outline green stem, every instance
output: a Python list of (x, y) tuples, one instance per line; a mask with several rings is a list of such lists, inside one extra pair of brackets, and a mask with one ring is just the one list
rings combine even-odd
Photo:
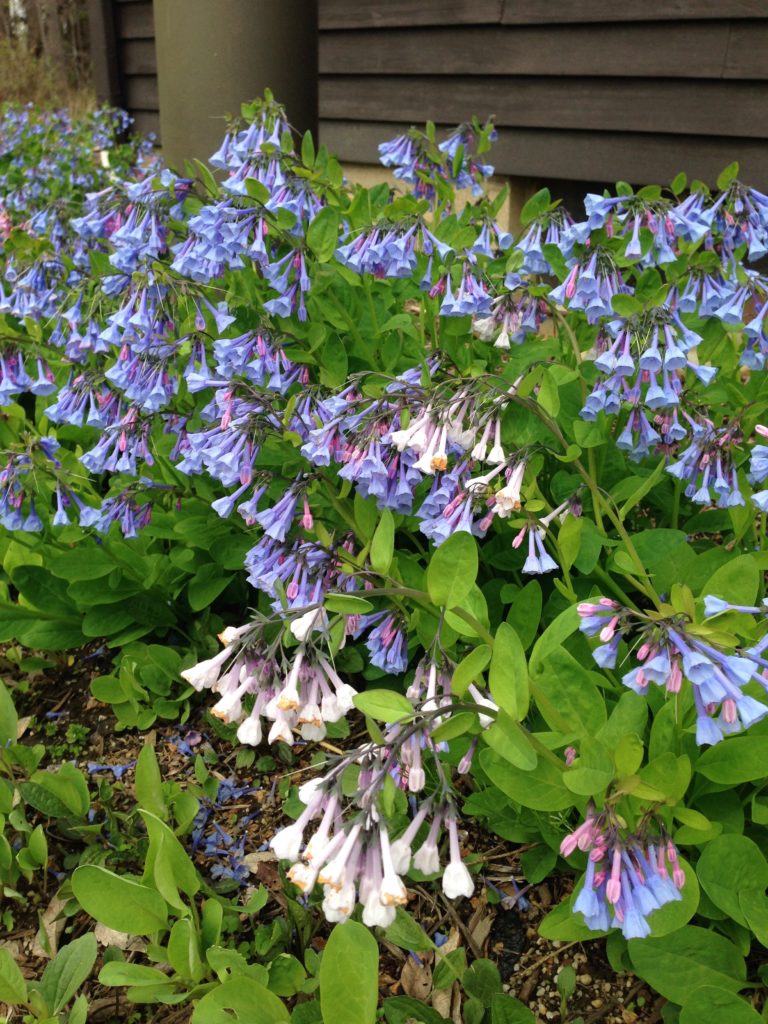
[(371, 285), (368, 275), (363, 275), (362, 280), (367, 299), (369, 311), (375, 336), (378, 336), (379, 330), (378, 320), (376, 314)]
[[(424, 607), (429, 609), (435, 607), (427, 592), (422, 591), (412, 588), (399, 586), (396, 581), (390, 580), (391, 586), (376, 588), (365, 591), (365, 596), (409, 597)], [(494, 640), (493, 635), (470, 613), (459, 607), (446, 609), (471, 626), (481, 640), (489, 646), (493, 648)]]
[(593, 499), (593, 513), (595, 517), (595, 523), (599, 532), (605, 534), (604, 524), (601, 511), (600, 502), (595, 500), (595, 495), (598, 490), (596, 481), (597, 479), (597, 472), (594, 448), (587, 448), (588, 472), (591, 483), (588, 483)]
[(679, 524), (680, 508), (682, 489), (682, 481), (676, 478), (675, 477), (674, 484), (673, 500), (671, 514), (671, 529), (678, 529)]

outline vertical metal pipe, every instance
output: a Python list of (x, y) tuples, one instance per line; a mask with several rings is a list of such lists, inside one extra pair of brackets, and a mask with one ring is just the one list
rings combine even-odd
[(239, 113), (241, 102), (249, 101), (270, 87), (276, 99), (285, 105), (290, 122), (300, 131), (317, 129), (317, 0), (153, 0), (157, 53), (161, 143), (164, 156), (171, 165), (180, 165), (186, 157), (206, 158), (217, 149), (224, 132), (224, 115)]

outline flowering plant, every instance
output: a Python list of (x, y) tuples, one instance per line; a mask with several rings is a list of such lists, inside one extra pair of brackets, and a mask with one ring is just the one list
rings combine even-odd
[(525, 205), (519, 238), (498, 223), (505, 196), (485, 192), (492, 124), (466, 123), (439, 143), (432, 125), (381, 146), (398, 186), (352, 187), (334, 158), (305, 135), (298, 153), (283, 110), (269, 96), (245, 108), (210, 161), (181, 176), (144, 160), (122, 176), (111, 171), (53, 231), (30, 220), (7, 231), (0, 299), (0, 399), (6, 408), (0, 518), (12, 543), (58, 544), (56, 559), (26, 563), (12, 547), (2, 622), (10, 635), (53, 594), (76, 629), (85, 624), (65, 545), (100, 541), (92, 580), (109, 581), (128, 537), (159, 572), (173, 565), (169, 601), (184, 609), (171, 622), (123, 620), (114, 643), (164, 630), (216, 601), (243, 558), (254, 612), (220, 631), (220, 648), (180, 672), (190, 689), (214, 693), (212, 715), (236, 726), (239, 743), (316, 744), (356, 709), (366, 717), (368, 740), (325, 760), (297, 792), (304, 810), (272, 840), (294, 886), (319, 897), (328, 920), (345, 921), (360, 904), (365, 924), (388, 926), (408, 899), (407, 879), (439, 878), (447, 897), (471, 897), (478, 883), (462, 856), (461, 815), (474, 815), (506, 840), (539, 845), (525, 872), (540, 881), (563, 856), (579, 877), (572, 897), (544, 920), (543, 934), (563, 940), (613, 932), (613, 949), (669, 999), (687, 997), (668, 951), (686, 949), (697, 963), (698, 983), (738, 991), (751, 935), (768, 945), (765, 842), (766, 618), (767, 427), (768, 279), (752, 264), (768, 252), (768, 198), (724, 171), (714, 195), (700, 181), (587, 196), (580, 221), (542, 190)]

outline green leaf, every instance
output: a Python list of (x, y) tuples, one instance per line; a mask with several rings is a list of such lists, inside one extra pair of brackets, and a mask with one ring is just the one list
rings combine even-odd
[(764, 891), (768, 885), (768, 862), (757, 844), (746, 836), (733, 834), (723, 834), (715, 838), (704, 847), (697, 865), (697, 874), (702, 887), (713, 903), (740, 924), (747, 927), (748, 922), (740, 906), (739, 895), (742, 891), (755, 890)]
[(739, 162), (733, 162), (724, 169), (718, 176), (716, 183), (718, 189), (722, 191), (726, 189), (737, 177), (739, 173)]
[(501, 994), (502, 986), (499, 970), (494, 963), (486, 959), (477, 959), (464, 974), (463, 987), (467, 994), (479, 1000), (485, 1007), (489, 1008), (495, 995)]
[(215, 178), (207, 165), (198, 159), (193, 158), (192, 163), (197, 174), (212, 197), (218, 196), (219, 192), (219, 188)]
[(306, 980), (307, 974), (300, 962), (290, 954), (283, 953), (274, 958), (269, 965), (268, 988), (277, 995), (290, 998), (300, 991)]
[(535, 773), (523, 770), (501, 757), (492, 750), (483, 750), (480, 754), (480, 762), (483, 769), (495, 785), (512, 800), (522, 805), (536, 810), (551, 811), (563, 810), (574, 805), (574, 797), (563, 784), (561, 771), (547, 760), (540, 759)]
[[(243, 1024), (275, 1024), (289, 1020), (289, 1014), (281, 1000), (264, 986), (248, 976), (238, 976), (226, 981), (204, 995), (196, 1005), (189, 1024), (233, 1024), (234, 1020)], [(232, 1011), (234, 1018), (230, 1013), (225, 1011)]]
[(491, 1024), (536, 1024), (536, 1019), (530, 1009), (517, 999), (511, 996), (503, 994), (495, 994), (491, 1001)]
[(66, 1024), (87, 1024), (87, 1019), (89, 1006), (88, 1001), (85, 995), (80, 995), (75, 1000), (66, 1019)]
[(107, 963), (102, 967), (98, 977), (100, 984), (110, 987), (135, 987), (165, 985), (170, 981), (169, 977), (157, 968), (131, 963), (126, 963), (120, 960), (115, 960)]
[(680, 172), (675, 176), (670, 185), (670, 189), (675, 196), (679, 196), (685, 189), (687, 184), (687, 176), (684, 172)]
[(629, 956), (637, 974), (664, 997), (682, 1005), (692, 992), (705, 985), (736, 992), (744, 986), (746, 975), (744, 960), (734, 945), (728, 940), (708, 930), (693, 926), (686, 926), (665, 937), (629, 941), (628, 946)]
[(430, 734), (432, 739), (435, 743), (448, 741), (464, 734), (477, 723), (478, 717), (476, 713), (467, 711), (452, 714), (436, 728)]
[(311, 222), (307, 230), (306, 237), (307, 244), (319, 262), (324, 263), (330, 260), (336, 248), (341, 220), (339, 209), (327, 205), (321, 209)]
[(489, 683), (491, 695), (497, 704), (516, 721), (521, 721), (527, 714), (529, 699), (528, 670), (523, 647), (514, 629), (508, 623), (501, 623), (496, 632), (489, 673)]
[(15, 961), (7, 949), (0, 947), (0, 1002), (6, 1003), (13, 1006), (27, 1001), (27, 986), (23, 976)]
[(324, 605), (327, 610), (340, 613), (347, 615), (367, 614), (373, 610), (373, 605), (368, 601), (363, 598), (355, 596), (351, 594), (328, 594), (324, 600)]
[[(385, 1019), (388, 1024), (428, 1024), (447, 1024), (446, 1019), (431, 1007), (414, 998), (407, 996), (398, 996), (385, 999), (382, 1004)], [(325, 1024), (329, 1024), (328, 1018), (324, 1018)]]
[(12, 697), (2, 680), (0, 680), (0, 746), (12, 745), (16, 743), (18, 728), (18, 718)]
[[(688, 787), (692, 775), (690, 760), (686, 755), (676, 756), (670, 751), (654, 759), (639, 772), (639, 776), (643, 784), (651, 787), (654, 792), (662, 794), (671, 806), (681, 800)], [(658, 799), (658, 795), (644, 794), (642, 786), (634, 791), (639, 797), (650, 799)]]
[(758, 735), (729, 738), (728, 742), (718, 744), (705, 750), (696, 763), (697, 772), (713, 782), (728, 785), (736, 785), (744, 782), (762, 779), (765, 775), (768, 762), (768, 737)]
[(606, 707), (596, 682), (601, 678), (586, 668), (563, 647), (553, 647), (537, 659), (538, 643), (531, 658), (531, 690), (539, 710), (550, 728), (564, 734), (575, 733), (585, 739), (592, 737), (606, 721)]
[(196, 983), (200, 981), (204, 974), (204, 968), (201, 960), (197, 934), (190, 920), (186, 918), (175, 921), (170, 933), (167, 946), (168, 961), (175, 972), (182, 978), (189, 982)]
[(526, 226), (547, 210), (551, 202), (551, 194), (549, 188), (542, 188), (527, 200), (522, 209), (520, 215), (520, 221), (523, 227)]
[(150, 744), (145, 743), (138, 757), (135, 770), (134, 792), (139, 806), (144, 808), (163, 819), (167, 818), (167, 808), (163, 794), (161, 775), (154, 748)]
[(187, 595), (190, 606), (193, 611), (200, 611), (208, 607), (229, 584), (232, 576), (226, 572), (218, 564), (206, 564), (201, 567), (187, 585)]
[(622, 317), (630, 317), (642, 311), (642, 303), (634, 296), (623, 293), (619, 293), (612, 297), (611, 304), (614, 311)]
[(393, 690), (381, 689), (372, 689), (356, 695), (353, 701), (356, 708), (372, 718), (381, 720), (385, 722), (396, 722), (404, 717), (412, 715), (414, 711), (413, 705), (404, 695)]
[(580, 755), (572, 768), (565, 771), (563, 775), (563, 781), (570, 791), (576, 794), (586, 796), (596, 796), (609, 786), (614, 775), (614, 767), (610, 755), (605, 747), (596, 740), (583, 744)]
[(716, 570), (701, 589), (701, 594), (716, 596), (735, 604), (754, 605), (758, 592), (761, 574), (755, 558), (748, 553), (733, 558)]
[(479, 645), (470, 652), (455, 668), (451, 681), (451, 693), (453, 697), (459, 699), (464, 696), (470, 684), (480, 678), (483, 671), (491, 661), (491, 649), (486, 645)]
[(269, 200), (270, 194), (265, 185), (254, 177), (248, 177), (245, 181), (246, 192), (250, 198), (254, 199), (263, 205)]
[(435, 950), (435, 945), (418, 922), (405, 910), (401, 907), (397, 907), (395, 921), (385, 931), (385, 935), (388, 940), (401, 948), (415, 952), (423, 952)]
[[(537, 580), (531, 580), (522, 589), (516, 590), (511, 600), (511, 605), (507, 618), (507, 622), (516, 632), (523, 646), (527, 650), (535, 639), (541, 619), (541, 613), (543, 598), (541, 586)], [(505, 594), (505, 588), (502, 588), (502, 600), (508, 600)]]
[(585, 923), (582, 915), (573, 911), (573, 905), (574, 899), (578, 892), (574, 892), (569, 898), (563, 901), (545, 915), (539, 926), (539, 934), (545, 939), (564, 942), (592, 940), (608, 933), (589, 929)]
[(320, 986), (320, 1000), (324, 1024), (374, 1024), (378, 999), (378, 945), (369, 930), (357, 922), (348, 921), (334, 926), (324, 950), (319, 972)]
[(568, 515), (562, 525), (557, 536), (557, 544), (562, 557), (562, 566), (569, 571), (579, 554), (583, 526), (585, 521), (583, 518)]
[(558, 416), (560, 409), (560, 400), (557, 379), (546, 369), (542, 376), (539, 386), (536, 398), (538, 403), (541, 407), (550, 417), (555, 418)]
[(524, 771), (532, 771), (537, 767), (538, 757), (535, 749), (532, 745), (527, 732), (517, 721), (512, 719), (505, 711), (501, 710), (493, 724), (482, 732), (482, 738), (485, 744), (495, 751), (504, 759)]
[(178, 889), (191, 898), (199, 891), (201, 884), (200, 878), (185, 849), (168, 825), (148, 810), (140, 809), (139, 812), (146, 825), (150, 840), (145, 865), (144, 882), (152, 881), (158, 891), (168, 903), (180, 910), (186, 909), (178, 894)]
[(302, 137), (301, 154), (302, 164), (309, 169), (313, 167), (315, 162), (315, 149), (311, 131), (306, 131)]
[(453, 534), (433, 553), (427, 572), (427, 587), (431, 600), (435, 605), (450, 608), (461, 605), (462, 600), (467, 597), (474, 586), (478, 570), (478, 554), (476, 540), (469, 534), (461, 530)]
[(143, 884), (132, 876), (115, 874), (102, 866), (87, 864), (77, 868), (72, 877), (72, 886), (75, 897), (86, 912), (96, 920), (117, 931), (135, 935), (150, 935), (166, 926), (168, 913), (165, 901), (156, 890)]
[(436, 962), (433, 977), (433, 989), (449, 988), (457, 979), (460, 983), (467, 968), (466, 957), (466, 951), (462, 946), (443, 955), (439, 951), (436, 955)]
[(369, 558), (374, 571), (385, 575), (390, 567), (394, 552), (394, 536), (395, 530), (393, 513), (388, 509), (384, 509), (372, 537)]
[(88, 977), (96, 960), (97, 952), (97, 942), (93, 933), (87, 933), (82, 936), (61, 947), (55, 958), (47, 964), (39, 983), (39, 990), (46, 1002), (52, 1014), (57, 1014), (65, 1006)]
[(75, 614), (76, 608), (67, 593), (67, 583), (51, 574), (48, 570), (36, 565), (19, 565), (11, 571), (11, 579), (18, 590), (24, 601), (52, 616), (70, 617)]
[(700, 1024), (704, 1021), (708, 1024), (761, 1024), (763, 1018), (743, 999), (719, 987), (704, 985), (694, 991), (686, 1001), (680, 1013), (679, 1024)]
[(72, 764), (64, 763), (56, 771), (38, 770), (31, 777), (30, 781), (19, 786), (25, 800), (44, 813), (54, 817), (65, 817), (69, 815), (85, 816), (90, 806), (90, 798), (86, 782), (81, 771)]
[(667, 464), (667, 460), (662, 458), (650, 475), (645, 478), (629, 496), (620, 509), (620, 516), (622, 523), (628, 514), (653, 488), (660, 480), (664, 478), (664, 474)]

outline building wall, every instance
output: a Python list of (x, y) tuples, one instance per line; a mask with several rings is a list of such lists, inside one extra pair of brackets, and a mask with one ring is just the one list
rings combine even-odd
[(95, 85), (99, 100), (123, 107), (133, 116), (138, 130), (145, 134), (153, 132), (158, 136), (160, 128), (156, 52), (152, 0), (88, 0)]
[[(412, 124), (431, 120), (448, 127), (472, 116), (494, 115), (500, 133), (491, 155), (499, 175), (514, 179), (519, 194), (551, 180), (596, 185), (621, 179), (637, 184), (670, 181), (680, 170), (711, 183), (724, 166), (738, 159), (743, 179), (768, 190), (768, 0), (423, 0), (319, 0), (319, 138), (348, 165), (376, 165), (378, 143)], [(101, 98), (127, 107), (141, 130), (159, 132), (159, 111), (152, 0), (90, 0), (96, 85)], [(209, 0), (225, 17), (228, 0)]]
[(724, 166), (739, 159), (742, 179), (768, 188), (768, 0), (480, 0), (320, 0), (319, 81), (320, 140), (346, 161), (374, 163), (377, 143), (426, 118), (448, 126), (472, 117), (494, 115), (500, 134), (491, 156), (499, 174), (538, 180), (667, 182), (681, 170), (712, 183)]

